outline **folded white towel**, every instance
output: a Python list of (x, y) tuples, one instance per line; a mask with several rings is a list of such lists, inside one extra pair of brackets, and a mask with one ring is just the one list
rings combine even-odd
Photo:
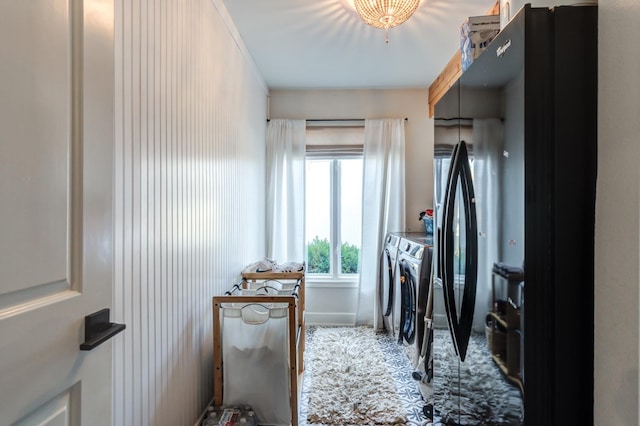
[(272, 260), (265, 257), (260, 261), (255, 262), (245, 267), (243, 271), (245, 273), (266, 272), (274, 270), (275, 266), (277, 266), (276, 262)]

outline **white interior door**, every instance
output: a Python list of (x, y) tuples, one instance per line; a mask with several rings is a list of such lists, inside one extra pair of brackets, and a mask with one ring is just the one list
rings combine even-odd
[(111, 425), (111, 340), (90, 351), (79, 351), (84, 339), (84, 316), (112, 305), (112, 256), (113, 94), (113, 0), (0, 0), (0, 424), (57, 425)]

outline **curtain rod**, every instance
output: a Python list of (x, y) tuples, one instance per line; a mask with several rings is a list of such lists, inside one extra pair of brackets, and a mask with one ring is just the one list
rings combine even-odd
[[(344, 122), (361, 121), (365, 121), (365, 119), (363, 118), (358, 118), (356, 119), (307, 119), (304, 121), (309, 122)], [(404, 120), (408, 122), (408, 118), (405, 117)], [(271, 121), (269, 120), (271, 119), (267, 118), (267, 122)]]
[[(461, 120), (472, 121), (475, 119), (472, 117), (456, 117), (444, 118), (446, 117), (438, 118), (437, 117), (433, 119), (435, 120), (434, 121), (442, 120), (440, 121), (450, 121)], [(504, 120), (504, 118), (500, 117), (499, 119), (502, 123)]]

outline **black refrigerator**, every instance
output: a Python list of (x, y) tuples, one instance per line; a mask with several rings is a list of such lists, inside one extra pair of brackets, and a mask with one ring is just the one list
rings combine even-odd
[(595, 197), (597, 145), (597, 6), (560, 6), (552, 8), (534, 8), (526, 4), (435, 105), (435, 183), (434, 318), (432, 378), (434, 416), (444, 424), (491, 425), (593, 424), (594, 345), (593, 292)]

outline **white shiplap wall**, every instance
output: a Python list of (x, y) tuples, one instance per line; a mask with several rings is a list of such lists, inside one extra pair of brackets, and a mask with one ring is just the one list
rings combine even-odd
[(267, 98), (267, 90), (220, 0), (117, 0), (116, 5), (116, 64), (115, 241), (115, 282), (113, 318), (128, 325), (123, 337), (114, 341), (114, 423), (120, 426), (163, 425), (171, 426), (193, 425), (212, 396), (212, 324), (211, 299), (236, 281), (243, 266), (264, 256), (264, 150)]

